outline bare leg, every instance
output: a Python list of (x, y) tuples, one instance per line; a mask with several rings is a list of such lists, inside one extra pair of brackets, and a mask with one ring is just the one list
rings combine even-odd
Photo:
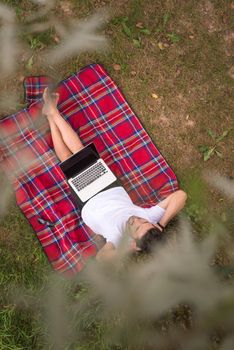
[[(57, 108), (58, 98), (59, 100), (59, 94), (57, 93), (50, 94), (48, 88), (46, 88), (43, 94), (44, 104), (42, 110), (42, 114), (46, 115), (50, 124), (52, 136), (55, 145), (56, 153), (63, 157), (64, 153), (68, 154), (68, 151), (72, 153), (76, 153), (84, 147), (76, 132), (72, 128), (68, 122), (66, 122), (60, 114)], [(67, 149), (65, 153), (65, 151), (65, 145)]]
[(65, 144), (73, 154), (84, 148), (84, 147), (80, 139), (75, 131), (67, 121), (62, 117), (58, 111), (56, 111), (47, 118), (52, 120), (56, 125), (60, 132), (62, 136), (63, 140)]
[(64, 161), (65, 160), (72, 155), (72, 153), (68, 147), (65, 144), (62, 137), (60, 132), (58, 128), (51, 118), (51, 119), (48, 118), (49, 123), (50, 127), (51, 133), (52, 138), (55, 151), (60, 161)]

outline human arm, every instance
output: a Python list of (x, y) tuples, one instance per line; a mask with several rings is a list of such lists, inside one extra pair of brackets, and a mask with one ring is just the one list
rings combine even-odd
[(115, 247), (111, 242), (107, 242), (99, 251), (96, 256), (96, 260), (99, 261), (109, 260), (110, 259), (115, 257), (117, 253), (117, 251)]
[(182, 210), (185, 204), (187, 198), (187, 194), (182, 190), (177, 190), (157, 205), (165, 209), (165, 212), (161, 219), (160, 218), (159, 224), (160, 224), (165, 227), (170, 220), (181, 210)]

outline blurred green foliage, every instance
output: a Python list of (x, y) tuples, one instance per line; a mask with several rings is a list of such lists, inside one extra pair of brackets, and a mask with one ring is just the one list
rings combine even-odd
[[(90, 286), (87, 276), (78, 276), (74, 281), (66, 281), (56, 276), (50, 277), (51, 268), (31, 228), (12, 200), (7, 215), (1, 220), (0, 255), (0, 346), (0, 350), (42, 349), (107, 350), (134, 349), (155, 349), (155, 343), (158, 350), (175, 348), (185, 350), (221, 349), (222, 341), (229, 338), (233, 331), (234, 300), (232, 296), (223, 299), (207, 312), (202, 309), (197, 310), (194, 305), (187, 302), (168, 308), (160, 317), (137, 319), (138, 302), (134, 303), (138, 290), (147, 292), (147, 284), (143, 283), (134, 289), (128, 300), (134, 305), (130, 318), (121, 310), (114, 311), (107, 308), (102, 294), (94, 294), (100, 286), (103, 276), (114, 276), (102, 284), (108, 292), (114, 286), (128, 292), (130, 276), (123, 271), (118, 273), (112, 268), (101, 270), (97, 276), (96, 284)], [(220, 119), (224, 113), (229, 113), (228, 94), (225, 89), (221, 90), (216, 82), (221, 81), (231, 85), (231, 80), (228, 76), (220, 41), (221, 34), (204, 35), (203, 27), (198, 23), (202, 16), (197, 11), (195, 2), (189, 1), (180, 14), (171, 2), (158, 1), (154, 3), (138, 0), (129, 2), (126, 9), (108, 22), (108, 27), (113, 33), (114, 50), (108, 54), (101, 56), (97, 54), (80, 56), (58, 68), (64, 70), (63, 74), (71, 74), (79, 66), (85, 64), (91, 60), (104, 62), (111, 72), (113, 62), (119, 62), (126, 85), (135, 60), (139, 60), (139, 56), (134, 56), (131, 48), (143, 49), (145, 63), (148, 58), (154, 59), (155, 65), (145, 72), (137, 72), (137, 81), (145, 82), (144, 91), (138, 87), (139, 101), (144, 102), (144, 96), (149, 94), (148, 87), (152, 78), (152, 69), (160, 70), (159, 61), (162, 60), (164, 68), (161, 87), (167, 105), (174, 112), (174, 102), (168, 98), (175, 91), (188, 91), (193, 84), (192, 80), (196, 75), (202, 78), (200, 85), (196, 82), (195, 88), (209, 83), (212, 91), (187, 107), (192, 116), (205, 115), (204, 120), (198, 119), (201, 124), (212, 121), (210, 117), (219, 113), (213, 113), (212, 107), (220, 104)], [(206, 237), (212, 223), (217, 228), (227, 227), (228, 233), (233, 240), (233, 209), (222, 209), (223, 216), (214, 221), (209, 199), (210, 195), (209, 190), (202, 179), (200, 171), (193, 169), (180, 169), (181, 186), (189, 195), (184, 214), (190, 219), (196, 236)], [(160, 277), (168, 277), (168, 281), (174, 281), (174, 290), (166, 284), (162, 294), (165, 299), (171, 290), (176, 296), (176, 287), (181, 288), (181, 294), (186, 288), (190, 270), (195, 272), (191, 279), (196, 282), (193, 287), (201, 287), (198, 291), (205, 294), (210, 282), (199, 279), (208, 264), (196, 272), (193, 265), (184, 263), (176, 273), (170, 270), (171, 275)], [(52, 29), (41, 33), (23, 33), (22, 38), (34, 53), (54, 44)], [(212, 266), (212, 270), (223, 289), (233, 286), (233, 261), (225, 266)], [(37, 7), (30, 1), (21, 0), (5, 0), (1, 2), (15, 7), (18, 20), (24, 22), (28, 13)], [(179, 52), (157, 51), (152, 44), (160, 40), (169, 44), (176, 43), (181, 47)], [(96, 1), (82, 1), (72, 1), (78, 9), (83, 5), (83, 14), (95, 11)], [(189, 38), (182, 24), (183, 14), (188, 21), (195, 25), (195, 40)], [(221, 17), (228, 8), (228, 2), (212, 2)], [(180, 78), (176, 80), (176, 89), (169, 82), (174, 79), (174, 68), (183, 67)], [(145, 5), (154, 7), (155, 11), (143, 15)], [(180, 275), (181, 269), (185, 265), (188, 269), (188, 276)], [(198, 134), (189, 134), (190, 140), (194, 144)], [(28, 63), (30, 69), (34, 69), (34, 55)], [(197, 248), (209, 254), (209, 245)], [(165, 281), (157, 280), (156, 286), (162, 286)], [(155, 295), (156, 306), (160, 296), (158, 291)], [(114, 309), (116, 299), (110, 293)], [(68, 318), (67, 327), (64, 323), (63, 316)], [(196, 248), (190, 252), (198, 255)], [(125, 47), (125, 40), (132, 45)], [(154, 125), (157, 136), (159, 129)], [(137, 103), (137, 95), (132, 100)], [(180, 25), (175, 25), (175, 18)], [(215, 82), (216, 90), (211, 82)], [(151, 133), (151, 123), (148, 127)], [(233, 241), (229, 239), (230, 247)], [(157, 262), (156, 266), (162, 266)]]

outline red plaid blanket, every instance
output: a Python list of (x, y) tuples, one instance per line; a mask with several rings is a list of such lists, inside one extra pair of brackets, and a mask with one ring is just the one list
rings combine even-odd
[[(41, 96), (45, 86), (51, 81), (45, 77), (30, 77), (25, 80), (26, 98), (29, 106), (17, 113), (0, 120), (0, 164), (7, 175), (11, 178), (15, 191), (17, 203), (33, 228), (53, 268), (66, 275), (73, 275), (82, 269), (89, 258), (95, 255), (98, 249), (90, 232), (81, 219), (79, 211), (72, 200), (71, 194), (67, 183), (59, 165), (59, 161), (54, 152), (47, 121), (43, 119), (40, 113), (42, 102)], [(175, 175), (152, 141), (114, 82), (100, 64), (92, 64), (82, 69), (59, 84), (58, 91), (60, 95), (58, 107), (61, 114), (72, 126), (78, 133), (84, 145), (94, 142), (101, 156), (120, 180), (135, 204), (145, 207), (154, 205), (170, 193), (178, 189), (178, 183)], [(55, 226), (49, 227), (42, 223), (38, 222), (38, 218), (50, 221)]]

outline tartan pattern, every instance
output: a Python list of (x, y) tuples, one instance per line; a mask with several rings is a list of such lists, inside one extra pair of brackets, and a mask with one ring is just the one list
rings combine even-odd
[[(94, 241), (92, 234), (80, 217), (80, 213), (73, 202), (68, 184), (59, 166), (59, 161), (54, 151), (47, 121), (40, 115), (43, 100), (39, 99), (28, 107), (17, 113), (0, 120), (0, 131), (1, 135), (0, 150), (0, 165), (11, 179), (15, 190), (17, 203), (33, 228), (53, 268), (65, 275), (72, 276), (83, 268), (88, 260), (97, 253), (97, 246)], [(111, 169), (118, 177), (135, 204), (144, 207), (150, 207), (164, 198), (170, 193), (178, 189), (178, 183), (175, 175), (152, 141), (114, 82), (108, 75), (102, 66), (98, 64), (92, 64), (85, 67), (59, 84), (58, 89), (60, 96), (58, 104), (58, 108), (61, 114), (72, 126), (76, 130), (84, 145), (94, 142), (99, 153)], [(31, 77), (26, 80), (26, 95), (31, 100), (33, 95), (39, 97), (49, 80)], [(47, 227), (37, 221), (39, 217), (54, 223), (54, 227)], [(22, 164), (26, 159), (30, 159), (27, 164)]]
[(30, 77), (26, 77), (23, 83), (25, 96), (24, 96), (26, 104), (28, 106), (42, 97), (44, 89), (50, 84), (53, 82), (52, 78), (45, 76), (34, 76)]

